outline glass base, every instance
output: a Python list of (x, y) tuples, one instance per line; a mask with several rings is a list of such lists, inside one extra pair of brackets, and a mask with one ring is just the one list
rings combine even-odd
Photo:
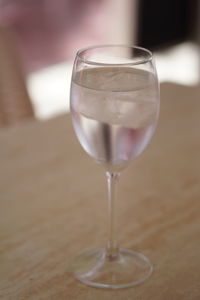
[(100, 248), (98, 249), (90, 250), (84, 252), (76, 258), (73, 264), (73, 272), (75, 277), (82, 282), (86, 284), (94, 287), (105, 288), (110, 288), (114, 289), (130, 287), (141, 283), (149, 277), (153, 271), (153, 267), (150, 261), (144, 255), (131, 250), (120, 248), (115, 255), (108, 255), (105, 248)]

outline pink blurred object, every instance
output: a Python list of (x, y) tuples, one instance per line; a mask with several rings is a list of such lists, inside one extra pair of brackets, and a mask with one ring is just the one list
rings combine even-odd
[(71, 58), (75, 53), (77, 49), (86, 46), (97, 43), (101, 43), (104, 39), (106, 28), (105, 24), (101, 24), (104, 7), (105, 0), (54, 0), (5, 0), (0, 2), (0, 25), (9, 27), (13, 32), (21, 55), (24, 63), (25, 71), (30, 72)]

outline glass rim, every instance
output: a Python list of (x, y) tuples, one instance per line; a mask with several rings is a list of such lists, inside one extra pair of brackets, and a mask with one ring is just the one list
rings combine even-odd
[[(95, 45), (87, 47), (82, 48), (77, 51), (76, 56), (79, 59), (83, 62), (90, 65), (111, 66), (123, 66), (138, 65), (146, 63), (152, 61), (153, 57), (153, 55), (151, 51), (143, 47), (133, 45), (119, 44), (103, 44), (101, 45)], [(86, 59), (80, 56), (82, 54), (88, 50), (91, 50), (97, 48), (110, 48), (114, 47), (117, 47), (135, 49), (140, 50), (149, 55), (147, 56), (149, 57), (138, 59), (138, 60), (134, 62), (116, 63), (106, 63), (98, 62)]]

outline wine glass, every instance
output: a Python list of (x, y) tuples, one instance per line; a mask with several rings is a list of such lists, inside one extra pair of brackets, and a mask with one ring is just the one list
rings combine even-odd
[(115, 188), (121, 171), (127, 167), (135, 157), (141, 153), (149, 142), (154, 132), (158, 118), (159, 110), (159, 85), (154, 60), (151, 52), (141, 47), (120, 45), (102, 45), (86, 48), (78, 51), (75, 60), (72, 74), (70, 104), (71, 114), (74, 130), (81, 145), (88, 154), (105, 169), (108, 185), (108, 205), (109, 217), (108, 242), (105, 248), (94, 249), (81, 253), (73, 262), (73, 272), (76, 278), (88, 285), (105, 288), (120, 288), (129, 287), (141, 283), (151, 275), (153, 267), (150, 261), (144, 255), (131, 250), (117, 247), (114, 235), (114, 214)]

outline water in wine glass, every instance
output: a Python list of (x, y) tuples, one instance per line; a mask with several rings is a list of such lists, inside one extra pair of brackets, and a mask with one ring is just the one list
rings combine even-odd
[(88, 68), (81, 72), (77, 72), (72, 81), (71, 96), (73, 100), (71, 103), (71, 109), (74, 126), (77, 136), (84, 150), (96, 160), (105, 166), (109, 171), (116, 172), (126, 167), (130, 161), (142, 152), (148, 143), (152, 136), (155, 128), (158, 115), (158, 96), (158, 89), (154, 88), (157, 83), (156, 79), (151, 72), (146, 71), (135, 68), (119, 67), (103, 67), (99, 68)]

